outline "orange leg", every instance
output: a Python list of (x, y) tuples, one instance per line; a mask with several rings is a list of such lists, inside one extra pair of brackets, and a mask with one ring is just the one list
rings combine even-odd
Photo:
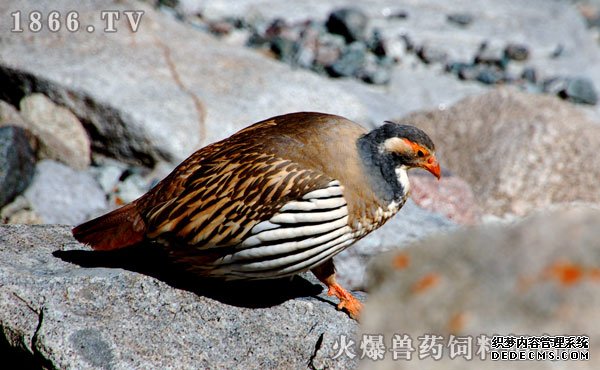
[(363, 304), (349, 292), (336, 282), (335, 277), (335, 269), (332, 258), (324, 263), (311, 270), (318, 279), (328, 287), (328, 295), (337, 297), (340, 301), (337, 307), (340, 310), (345, 310), (353, 319), (358, 320)]

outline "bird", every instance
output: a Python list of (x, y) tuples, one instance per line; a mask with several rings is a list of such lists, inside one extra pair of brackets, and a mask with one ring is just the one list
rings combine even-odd
[(441, 175), (434, 144), (426, 133), (414, 126), (388, 121), (369, 132), (359, 124), (338, 115), (314, 112), (296, 112), (273, 117), (248, 126), (229, 137), (199, 149), (175, 168), (171, 173), (141, 197), (111, 212), (75, 227), (72, 232), (76, 239), (100, 251), (114, 250), (147, 243), (158, 244), (175, 264), (203, 277), (232, 280), (274, 279), (292, 276), (309, 270), (328, 288), (328, 294), (339, 299), (338, 309), (358, 320), (363, 304), (336, 281), (333, 257), (382, 225), (398, 212), (409, 196), (410, 185), (407, 170), (415, 168), (425, 169), (439, 179)]

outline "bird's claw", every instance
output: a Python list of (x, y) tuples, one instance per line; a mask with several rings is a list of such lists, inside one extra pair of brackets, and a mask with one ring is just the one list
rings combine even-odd
[(341, 301), (337, 306), (338, 310), (344, 310), (348, 313), (350, 317), (358, 321), (361, 312), (363, 307), (362, 303), (350, 293), (337, 284), (336, 284), (329, 287), (328, 291), (328, 295), (332, 296), (336, 296)]

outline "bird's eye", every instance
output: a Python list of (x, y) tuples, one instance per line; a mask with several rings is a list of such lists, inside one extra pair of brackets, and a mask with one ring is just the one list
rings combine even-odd
[(425, 154), (422, 150), (418, 150), (417, 155), (419, 157), (424, 157), (425, 155)]

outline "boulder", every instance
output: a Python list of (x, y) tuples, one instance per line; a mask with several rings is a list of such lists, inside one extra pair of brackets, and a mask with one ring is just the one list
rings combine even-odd
[(356, 368), (358, 360), (336, 355), (334, 344), (342, 335), (353, 339), (358, 325), (344, 313), (336, 310), (335, 302), (322, 291), (322, 286), (309, 276), (276, 282), (257, 282), (246, 284), (227, 284), (203, 280), (183, 274), (165, 265), (165, 256), (152, 248), (143, 251), (102, 253), (93, 252), (73, 239), (69, 227), (53, 225), (34, 226), (6, 225), (0, 227), (0, 289), (0, 351), (6, 363), (16, 362), (23, 368), (89, 369), (174, 368), (180, 369), (203, 368), (243, 369), (254, 368)]
[(66, 108), (58, 106), (43, 94), (32, 94), (22, 99), (20, 103), (21, 115), (26, 122), (25, 127), (31, 131), (39, 140), (40, 145), (39, 152), (39, 157), (57, 160), (79, 170), (83, 170), (89, 166), (91, 153), (89, 137), (78, 118)]
[(507, 213), (524, 215), (539, 207), (570, 201), (600, 202), (600, 192), (590, 190), (597, 188), (597, 180), (600, 176), (600, 162), (596, 161), (596, 148), (600, 147), (600, 125), (589, 120), (585, 114), (575, 106), (554, 97), (530, 94), (510, 88), (501, 88), (480, 96), (466, 98), (448, 109), (419, 112), (405, 117), (398, 121), (415, 124), (429, 133), (435, 143), (441, 164), (471, 184), (477, 201), (485, 212), (500, 215)]
[(35, 156), (28, 139), (28, 133), (22, 128), (15, 126), (5, 126), (0, 128), (0, 209), (10, 202), (18, 195), (25, 190), (32, 180), (35, 166)]
[[(398, 341), (400, 357), (413, 348), (410, 362), (404, 357), (394, 360), (394, 353), (386, 352), (384, 361), (374, 361), (365, 357), (361, 363), (362, 369), (500, 369), (508, 366), (506, 361), (491, 361), (491, 342), (487, 348), (480, 346), (495, 336), (588, 336), (590, 361), (510, 361), (510, 368), (537, 369), (554, 369), (557, 363), (569, 368), (586, 369), (598, 368), (600, 361), (593, 354), (600, 350), (600, 312), (597, 308), (600, 303), (600, 208), (579, 205), (575, 206), (554, 207), (511, 225), (485, 225), (425, 239), (402, 250), (379, 256), (369, 270), (370, 295), (361, 322), (361, 333), (383, 335), (383, 344), (391, 351), (395, 334), (411, 337), (412, 341)], [(451, 335), (467, 344), (470, 352), (462, 352), (451, 359)], [(430, 343), (442, 346), (439, 361), (433, 360), (425, 335), (442, 337)], [(467, 353), (473, 358), (470, 362), (466, 360)]]

